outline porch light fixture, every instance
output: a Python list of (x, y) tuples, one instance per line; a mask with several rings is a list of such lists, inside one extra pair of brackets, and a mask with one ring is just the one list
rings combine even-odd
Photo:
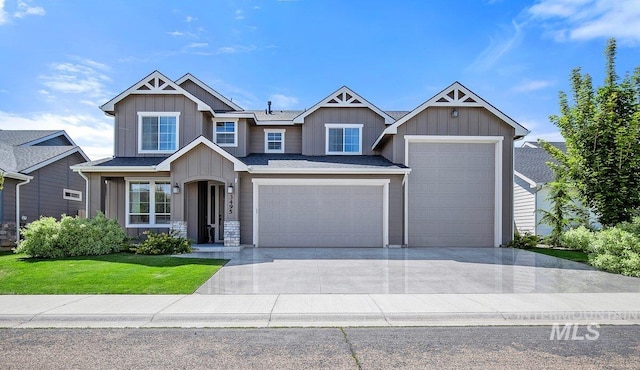
[(227, 188), (227, 192), (230, 194), (232, 194), (234, 190), (233, 185), (229, 185)]
[(450, 114), (452, 118), (457, 118), (459, 115), (459, 113), (456, 108), (453, 108)]
[(180, 188), (178, 184), (176, 182), (172, 189), (173, 194), (179, 194), (180, 192)]

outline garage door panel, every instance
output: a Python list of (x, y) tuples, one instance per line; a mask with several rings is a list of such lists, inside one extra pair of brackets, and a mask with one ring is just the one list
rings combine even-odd
[(409, 164), (412, 169), (409, 179), (409, 217), (408, 222), (410, 246), (493, 246), (494, 221), (495, 153), (494, 144), (464, 143), (409, 143)]
[(383, 186), (315, 185), (259, 185), (259, 209), (258, 242), (261, 247), (379, 247), (383, 245), (383, 200)]

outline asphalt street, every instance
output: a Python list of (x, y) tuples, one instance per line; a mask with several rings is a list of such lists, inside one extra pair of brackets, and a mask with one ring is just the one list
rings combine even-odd
[(549, 326), (527, 327), (444, 327), (402, 328), (222, 329), (0, 329), (1, 350), (0, 369), (210, 369), (214, 368), (235, 369), (382, 369), (466, 368), (539, 369), (545, 368), (574, 369), (637, 369), (640, 365), (640, 326), (603, 326), (594, 328), (589, 341), (587, 327), (579, 327), (576, 335), (566, 336), (569, 340), (550, 339), (553, 328)]

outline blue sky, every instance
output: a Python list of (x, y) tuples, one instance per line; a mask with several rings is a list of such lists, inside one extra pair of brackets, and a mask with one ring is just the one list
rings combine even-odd
[(189, 72), (246, 109), (263, 109), (271, 99), (275, 109), (303, 109), (311, 106), (344, 84), (384, 110), (411, 110), (457, 80), (533, 132), (528, 138), (559, 139), (557, 131), (547, 117), (557, 112), (557, 92), (569, 89), (568, 77), (572, 68), (580, 66), (600, 85), (603, 79), (605, 42), (610, 36), (618, 39), (617, 71), (621, 75), (640, 65), (640, 0), (532, 0), (334, 1), (330, 0), (88, 1), (0, 0), (0, 129), (65, 129), (93, 160), (112, 155), (113, 121), (97, 107), (156, 69), (174, 80)]

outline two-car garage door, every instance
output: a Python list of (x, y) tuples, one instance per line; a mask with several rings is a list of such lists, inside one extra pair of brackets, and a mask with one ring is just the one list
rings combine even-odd
[(254, 179), (254, 212), (254, 240), (259, 247), (381, 247), (388, 243), (386, 235), (388, 231), (386, 223), (388, 180), (367, 179), (359, 180), (342, 180), (320, 179), (315, 180), (289, 179)]
[(496, 178), (495, 143), (453, 142), (408, 142), (408, 164), (412, 171), (408, 178), (408, 226), (408, 245), (416, 247), (423, 246), (482, 246), (486, 247), (495, 246), (495, 208)]

